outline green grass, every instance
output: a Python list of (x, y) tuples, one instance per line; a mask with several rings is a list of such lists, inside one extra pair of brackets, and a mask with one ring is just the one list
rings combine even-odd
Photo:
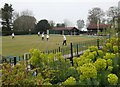
[[(11, 36), (3, 36), (2, 39), (2, 55), (5, 56), (20, 56), (27, 52), (29, 52), (29, 50), (33, 48), (38, 49), (41, 51), (42, 51), (58, 48), (60, 46), (62, 46), (63, 38), (63, 36), (61, 35), (50, 35), (50, 37), (49, 41), (46, 41), (46, 36), (45, 34), (45, 39), (43, 42), (41, 39), (41, 35), (39, 38), (37, 35), (33, 35), (29, 36), (30, 35), (25, 35), (23, 36), (15, 36), (14, 40), (13, 38), (12, 40)], [(82, 42), (90, 40), (96, 39), (96, 38), (85, 36), (66, 36), (67, 40), (67, 42), (68, 46), (71, 42), (77, 43), (78, 42)]]

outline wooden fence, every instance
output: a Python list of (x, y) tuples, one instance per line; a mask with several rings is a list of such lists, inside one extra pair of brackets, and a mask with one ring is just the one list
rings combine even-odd
[[(94, 46), (98, 46), (99, 49), (99, 47), (104, 45), (104, 40), (102, 39), (98, 39), (96, 40), (87, 41), (83, 42), (75, 43), (71, 43), (66, 46), (62, 46), (52, 50), (43, 51), (42, 53), (48, 54), (52, 53), (55, 54), (61, 52), (64, 58), (66, 59), (70, 59), (73, 66), (73, 57), (77, 57), (81, 55), (82, 53), (83, 55), (83, 52), (87, 49), (89, 48), (87, 47)], [(25, 61), (31, 58), (32, 55), (30, 53), (26, 53), (22, 56), (17, 56), (19, 57), (15, 56), (9, 56), (4, 59), (4, 61), (6, 61), (11, 64), (14, 64), (15, 65), (18, 61), (25, 60)]]

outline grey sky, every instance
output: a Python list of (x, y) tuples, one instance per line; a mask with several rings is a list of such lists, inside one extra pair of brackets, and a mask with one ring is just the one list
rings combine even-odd
[(109, 10), (107, 9), (111, 6), (117, 6), (119, 0), (105, 0), (107, 1), (103, 0), (83, 0), (85, 1), (81, 0), (18, 0), (20, 1), (16, 0), (0, 0), (0, 8), (4, 6), (5, 3), (9, 3), (12, 4), (15, 11), (20, 12), (24, 10), (28, 10), (27, 9), (32, 11), (34, 15), (37, 20), (38, 21), (42, 19), (53, 20), (55, 23), (62, 22), (65, 20), (69, 20), (73, 25), (75, 25), (77, 20), (80, 19), (84, 19), (86, 21), (88, 14), (88, 10), (93, 8), (94, 7), (99, 7), (103, 9), (104, 11)]

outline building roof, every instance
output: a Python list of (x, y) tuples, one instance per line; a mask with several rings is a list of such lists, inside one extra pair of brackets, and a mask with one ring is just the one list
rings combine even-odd
[(57, 27), (53, 28), (48, 30), (69, 30), (78, 29), (75, 27)]
[[(97, 29), (98, 26), (95, 24), (92, 24), (88, 25), (87, 29), (89, 30), (90, 29)], [(112, 26), (109, 24), (99, 24), (99, 28), (102, 29)]]

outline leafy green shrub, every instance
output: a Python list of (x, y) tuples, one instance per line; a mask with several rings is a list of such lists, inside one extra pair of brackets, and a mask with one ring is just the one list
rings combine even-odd
[(32, 75), (29, 71), (28, 73), (25, 67), (24, 62), (20, 62), (19, 65), (15, 65), (13, 68), (10, 64), (3, 63), (2, 68), (2, 74), (3, 72), (2, 77), (2, 85), (35, 85), (34, 78), (31, 78)]
[(115, 54), (116, 53), (119, 51), (118, 46), (113, 46), (113, 50)]

